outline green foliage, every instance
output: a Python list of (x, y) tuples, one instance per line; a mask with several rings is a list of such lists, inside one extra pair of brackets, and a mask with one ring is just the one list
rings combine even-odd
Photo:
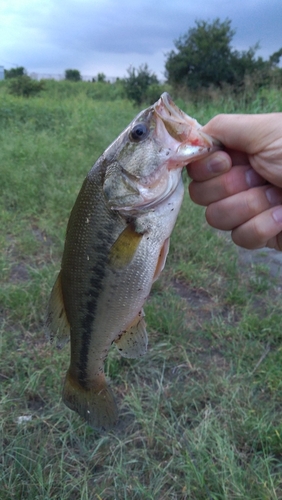
[(250, 48), (246, 51), (239, 52), (232, 49), (231, 43), (236, 31), (231, 28), (231, 21), (228, 19), (222, 22), (218, 18), (211, 23), (204, 21), (196, 21), (196, 27), (189, 29), (187, 33), (174, 42), (178, 52), (173, 50), (167, 55), (166, 68), (166, 73), (169, 83), (176, 85), (185, 85), (192, 89), (196, 89), (211, 86), (220, 87), (225, 83), (236, 86), (243, 84), (244, 79), (247, 75), (260, 74), (261, 78), (260, 84), (265, 83), (265, 72), (269, 71), (269, 62), (263, 61), (262, 58), (256, 58), (256, 52), (258, 48), (258, 44)]
[[(84, 100), (86, 96), (94, 100), (111, 101), (116, 100), (125, 99), (125, 92), (123, 84), (121, 80), (119, 80), (112, 84), (111, 83), (95, 82), (93, 83), (84, 81), (74, 82), (66, 80), (57, 81), (47, 79), (49, 80), (44, 80), (44, 95), (48, 99), (48, 108), (52, 102), (56, 103), (63, 99), (64, 100), (68, 99), (68, 98)], [(3, 80), (0, 84), (0, 93), (2, 88), (4, 92), (8, 87), (10, 82)], [(4, 112), (7, 119), (9, 115), (9, 111), (8, 107), (6, 111), (1, 110), (2, 114)], [(18, 106), (21, 110), (22, 103)], [(50, 115), (47, 109), (46, 111), (47, 115)], [(27, 115), (29, 115), (29, 113), (26, 109)]]
[[(69, 346), (59, 351), (45, 339), (44, 322), (48, 298), (59, 268), (68, 216), (84, 177), (96, 159), (138, 112), (128, 100), (111, 97), (120, 93), (120, 84), (47, 81), (45, 92), (30, 100), (7, 94), (7, 82), (0, 83), (0, 248), (0, 337), (1, 341), (0, 428), (0, 464), (1, 500), (71, 500), (127, 499), (138, 500), (226, 500), (233, 499), (279, 500), (282, 492), (282, 436), (281, 413), (282, 404), (281, 293), (281, 278), (272, 279), (265, 266), (250, 267), (239, 263), (236, 248), (226, 238), (206, 226), (203, 207), (194, 206), (186, 193), (173, 235), (167, 265), (161, 279), (155, 283), (146, 306), (146, 319), (149, 337), (148, 354), (142, 358), (134, 360), (121, 358), (115, 348), (111, 349), (105, 366), (118, 401), (120, 420), (117, 430), (106, 434), (97, 434), (61, 402), (61, 390), (69, 359)], [(178, 100), (178, 104), (202, 123), (219, 112), (259, 112), (282, 111), (282, 96), (280, 90), (264, 88), (247, 101), (219, 92), (206, 101)]]
[(94, 100), (99, 99), (99, 100), (108, 101), (120, 99), (125, 99), (125, 92), (124, 87), (121, 81), (117, 82), (113, 84), (108, 83), (106, 84), (100, 81), (94, 83), (87, 86), (86, 91), (86, 95)]
[(20, 76), (22, 76), (26, 74), (26, 71), (24, 67), (15, 67), (17, 68), (12, 68), (9, 70), (4, 70), (5, 78), (5, 79), (16, 78)]
[(184, 83), (193, 88), (203, 86), (207, 86), (212, 83), (217, 84), (222, 81), (230, 80), (229, 63), (231, 56), (231, 49), (230, 44), (235, 32), (231, 27), (231, 21), (227, 19), (224, 23), (217, 19), (211, 23), (204, 21), (196, 21), (196, 27), (189, 29), (187, 34), (182, 36), (174, 42), (178, 52), (172, 51), (169, 53), (165, 67), (167, 76), (169, 82), (179, 84)]
[(13, 77), (9, 82), (8, 89), (10, 94), (17, 96), (30, 97), (39, 94), (45, 88), (44, 81), (36, 81), (32, 79), (26, 75), (21, 75), (23, 76)]
[(72, 69), (68, 69), (66, 70), (65, 71), (65, 80), (67, 80), (71, 81), (76, 82), (81, 80), (81, 75), (79, 71), (80, 70)]
[(160, 96), (164, 91), (168, 91), (170, 90), (167, 85), (164, 85), (156, 83), (155, 84), (151, 84), (147, 89), (146, 94), (144, 99), (147, 104), (152, 104), (156, 102), (160, 97)]
[(150, 71), (147, 64), (143, 64), (136, 70), (133, 66), (129, 67), (127, 71), (128, 75), (124, 80), (124, 86), (127, 98), (131, 100), (137, 105), (140, 105), (142, 102), (147, 101), (150, 94), (150, 87), (152, 88), (152, 92), (154, 92), (154, 99), (156, 93), (160, 94), (159, 91), (159, 83), (158, 79), (156, 75)]
[(280, 59), (282, 56), (282, 48), (280, 48), (280, 49), (272, 54), (269, 58), (269, 63), (270, 61), (271, 66), (278, 66)]
[(234, 86), (232, 87), (247, 85), (248, 79), (252, 80), (257, 88), (263, 87), (265, 85), (269, 85), (271, 80), (271, 66), (269, 61), (265, 61), (260, 57), (256, 58), (256, 52), (259, 47), (258, 43), (254, 46), (243, 52), (233, 51), (232, 53), (230, 63), (230, 68), (232, 73), (232, 77), (230, 83)]
[(105, 83), (106, 81), (106, 75), (103, 73), (98, 73), (97, 77), (97, 81), (100, 82)]

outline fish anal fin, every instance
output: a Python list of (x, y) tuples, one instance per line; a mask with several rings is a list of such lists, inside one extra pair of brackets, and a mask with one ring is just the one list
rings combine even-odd
[(56, 280), (51, 293), (48, 306), (47, 317), (46, 321), (47, 331), (52, 343), (55, 340), (57, 347), (60, 348), (64, 346), (70, 338), (70, 326), (67, 317), (65, 309), (62, 291), (61, 280), (61, 271)]
[(135, 231), (133, 224), (129, 223), (126, 227), (121, 233), (115, 242), (112, 246), (110, 250), (109, 261), (110, 266), (116, 269), (122, 269), (128, 265), (132, 260), (142, 239), (143, 235)]
[(169, 248), (170, 238), (167, 238), (164, 243), (162, 247), (160, 252), (159, 257), (155, 271), (153, 279), (153, 282), (155, 282), (159, 277), (161, 273), (165, 266), (166, 259), (169, 251)]
[(122, 356), (128, 358), (137, 358), (144, 355), (147, 351), (148, 337), (147, 338), (146, 326), (144, 318), (145, 315), (142, 309), (128, 328), (120, 334), (118, 338), (114, 340), (121, 355)]
[(67, 407), (76, 412), (93, 428), (97, 430), (107, 430), (112, 429), (116, 425), (118, 417), (117, 407), (111, 390), (107, 384), (104, 374), (102, 374), (88, 384), (87, 388), (82, 387), (73, 377), (68, 370), (66, 377), (63, 390), (62, 398)]

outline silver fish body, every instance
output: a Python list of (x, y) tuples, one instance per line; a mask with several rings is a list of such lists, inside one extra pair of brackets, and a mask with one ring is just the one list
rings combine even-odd
[(139, 114), (127, 128), (96, 162), (86, 177), (71, 213), (68, 224), (61, 270), (52, 291), (49, 303), (47, 323), (52, 337), (56, 337), (59, 345), (71, 336), (71, 359), (63, 390), (63, 400), (68, 407), (77, 412), (94, 428), (109, 429), (115, 425), (118, 414), (113, 394), (106, 381), (104, 373), (104, 361), (112, 344), (116, 344), (122, 356), (137, 357), (145, 354), (147, 347), (147, 337), (143, 308), (153, 283), (158, 277), (164, 267), (169, 245), (169, 238), (175, 224), (184, 193), (181, 173), (183, 166), (193, 159), (209, 154), (216, 146), (212, 139), (202, 133), (198, 124), (176, 107), (167, 94), (163, 94), (157, 103)]

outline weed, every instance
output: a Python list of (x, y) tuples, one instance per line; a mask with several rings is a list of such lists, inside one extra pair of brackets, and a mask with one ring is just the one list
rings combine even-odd
[[(61, 402), (61, 390), (69, 359), (69, 345), (59, 351), (45, 339), (44, 321), (49, 293), (59, 267), (68, 215), (87, 171), (109, 143), (120, 133), (136, 113), (131, 104), (112, 93), (118, 90), (105, 83), (67, 82), (46, 82), (45, 91), (33, 100), (8, 95), (5, 84), (0, 84), (0, 110), (1, 226), (0, 244), (3, 251), (0, 260), (1, 284), (0, 298), (1, 398), (1, 500), (22, 499), (98, 500), (117, 499), (143, 500), (174, 499), (216, 500), (235, 499), (277, 500), (282, 497), (281, 356), (281, 308), (278, 291), (279, 277), (274, 284), (267, 269), (261, 265), (241, 269), (235, 246), (206, 225), (202, 208), (194, 206), (186, 195), (173, 235), (166, 269), (153, 289), (145, 310), (149, 336), (148, 355), (136, 360), (122, 359), (113, 347), (107, 360), (106, 370), (120, 407), (119, 427), (114, 432), (106, 434), (94, 432)], [(235, 111), (254, 112), (282, 111), (281, 92), (261, 90), (251, 103), (216, 95), (213, 100), (192, 103), (186, 97), (180, 104), (202, 123), (218, 112)]]

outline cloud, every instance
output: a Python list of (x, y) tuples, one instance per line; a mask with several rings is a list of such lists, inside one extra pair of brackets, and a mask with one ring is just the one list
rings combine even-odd
[(232, 27), (237, 30), (232, 44), (239, 50), (247, 49), (260, 40), (262, 54), (266, 57), (282, 46), (281, 22), (282, 16), (282, 0), (246, 0), (242, 2), (228, 3), (224, 0), (200, 0), (196, 3), (184, 2), (180, 0), (163, 0), (162, 4), (149, 0), (138, 2), (130, 2), (126, 0), (41, 0), (6, 0), (2, 0), (0, 8), (0, 28), (1, 32), (0, 65), (4, 61), (12, 61), (24, 66), (30, 71), (62, 73), (66, 67), (74, 67), (90, 74), (110, 71), (119, 76), (123, 76), (130, 64), (137, 66), (145, 62), (160, 76), (164, 69), (165, 54), (174, 47), (173, 41), (193, 27), (196, 19), (213, 21), (218, 16), (222, 21), (229, 17), (232, 21)]

